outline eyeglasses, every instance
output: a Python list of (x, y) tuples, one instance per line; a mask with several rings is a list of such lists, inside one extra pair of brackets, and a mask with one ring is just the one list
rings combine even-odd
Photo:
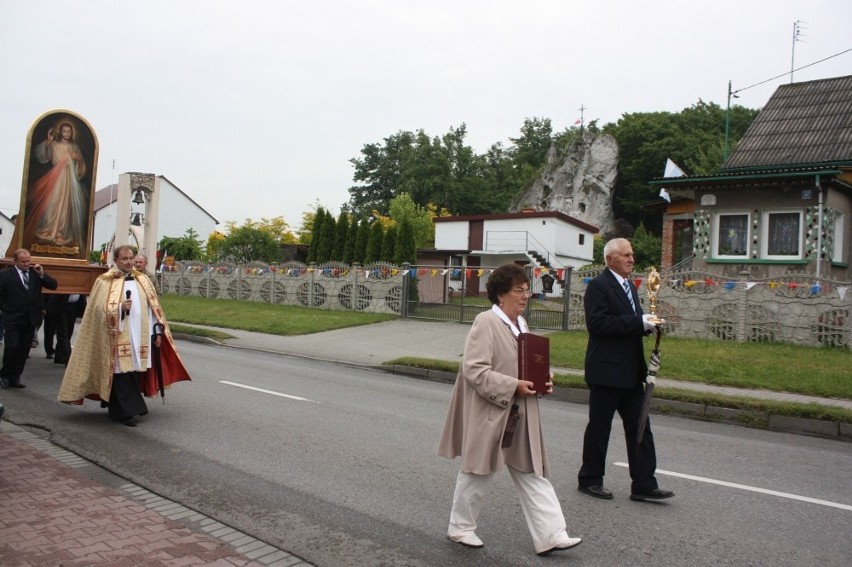
[(511, 290), (516, 294), (516, 295), (528, 297), (532, 295), (532, 293), (529, 289), (525, 288), (515, 288)]

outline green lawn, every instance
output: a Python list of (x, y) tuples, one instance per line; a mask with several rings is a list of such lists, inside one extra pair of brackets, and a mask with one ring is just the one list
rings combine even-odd
[[(683, 339), (663, 336), (660, 347), (662, 361), (660, 375), (665, 378), (752, 389), (765, 389), (825, 397), (852, 399), (852, 352), (848, 349), (805, 347), (786, 344), (736, 343), (714, 340)], [(170, 321), (260, 332), (279, 335), (300, 335), (395, 319), (394, 315), (315, 309), (231, 300), (210, 299), (166, 294), (161, 301)], [(551, 332), (551, 362), (554, 367), (583, 369), (587, 334), (581, 331)], [(646, 337), (646, 352), (651, 353), (654, 336)]]
[[(660, 345), (662, 362), (660, 373), (662, 377), (680, 380), (753, 389), (765, 389), (825, 397), (852, 399), (852, 352), (848, 349), (808, 347), (777, 343), (736, 343), (727, 341), (688, 339), (663, 336)], [(554, 367), (583, 368), (587, 336), (586, 332), (573, 331), (551, 333), (551, 362)], [(654, 336), (646, 337), (646, 353), (650, 353), (654, 344)]]
[(186, 323), (251, 331), (277, 335), (299, 335), (380, 322), (395, 319), (395, 315), (342, 311), (336, 311), (244, 301), (215, 299), (169, 294), (164, 294), (161, 299), (161, 303), (170, 322)]

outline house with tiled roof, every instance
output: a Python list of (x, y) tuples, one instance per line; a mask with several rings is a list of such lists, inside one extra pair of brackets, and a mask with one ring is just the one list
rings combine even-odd
[(691, 260), (693, 269), (720, 272), (727, 276), (736, 276), (745, 272), (754, 277), (774, 277), (795, 272), (844, 281), (851, 280), (850, 259), (852, 252), (852, 75), (828, 79), (782, 85), (776, 90), (717, 174), (656, 179), (651, 182), (666, 190), (672, 196), (664, 214), (662, 268), (668, 268), (682, 259)]

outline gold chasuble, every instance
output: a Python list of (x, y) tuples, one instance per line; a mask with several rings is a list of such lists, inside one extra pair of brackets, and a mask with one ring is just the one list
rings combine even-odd
[(153, 285), (146, 275), (134, 269), (130, 273), (140, 293), (134, 295), (134, 301), (138, 300), (141, 320), (137, 320), (135, 325), (130, 325), (130, 317), (123, 321), (121, 304), (124, 299), (125, 274), (114, 267), (97, 278), (89, 297), (88, 304), (60, 387), (59, 402), (81, 405), (84, 398), (109, 401), (113, 374), (140, 371), (139, 387), (142, 394), (149, 397), (158, 391), (158, 382), (151, 357), (158, 355), (152, 350), (150, 315), (165, 328), (158, 354), (161, 359), (163, 385), (168, 386), (176, 381), (191, 380), (176, 351), (169, 327)]

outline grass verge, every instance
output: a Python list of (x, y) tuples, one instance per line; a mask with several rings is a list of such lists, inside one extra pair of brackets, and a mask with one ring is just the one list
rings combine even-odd
[[(849, 369), (852, 365), (852, 352), (848, 349), (822, 348), (775, 343), (739, 343), (717, 340), (699, 340), (663, 336), (660, 344), (662, 376), (678, 380), (749, 389), (764, 389), (839, 399), (852, 399), (852, 380), (849, 375)], [(551, 342), (551, 364), (555, 367), (583, 369), (587, 338), (586, 332), (570, 331), (549, 334)], [(646, 354), (653, 350), (654, 340), (653, 334), (645, 339)]]
[[(678, 401), (739, 410), (761, 414), (771, 414), (847, 423), (852, 423), (852, 411), (842, 408), (818, 404), (789, 402), (751, 398), (747, 396), (735, 396), (667, 387), (656, 387), (653, 394), (656, 399)], [(396, 365), (435, 370), (453, 373), (458, 373), (459, 363), (448, 361), (416, 357), (401, 357), (384, 363), (388, 365)], [(582, 376), (555, 374), (554, 383), (557, 387), (581, 389), (588, 389)], [(767, 419), (758, 417), (757, 419), (744, 418), (745, 424), (760, 427), (765, 427)]]
[(235, 337), (233, 335), (220, 331), (211, 329), (195, 327), (179, 324), (170, 323), (169, 326), (173, 334), (177, 333), (208, 338), (219, 341)]
[(245, 330), (283, 336), (308, 334), (330, 330), (374, 323), (396, 319), (395, 315), (342, 311), (336, 311), (244, 301), (215, 299), (165, 294), (160, 300), (170, 322), (179, 322), (225, 328)]
[[(723, 341), (663, 337), (661, 342), (662, 374), (666, 378), (747, 389), (764, 389), (839, 399), (852, 399), (852, 381), (849, 377), (849, 369), (852, 365), (852, 350), (820, 348), (774, 343), (734, 343)], [(217, 337), (214, 331), (182, 326), (179, 322), (232, 329), (239, 329), (278, 335), (300, 335), (396, 319), (394, 315), (328, 310), (166, 294), (161, 301), (175, 331), (215, 338), (228, 338), (227, 334)], [(852, 423), (852, 411), (818, 405), (759, 400), (745, 396), (731, 396), (661, 387), (655, 391), (655, 397), (722, 407)], [(583, 369), (587, 338), (585, 331), (551, 332), (551, 362), (554, 367)], [(439, 370), (456, 373), (458, 362), (406, 357), (386, 363)], [(586, 388), (581, 376), (557, 375), (556, 386)], [(646, 353), (652, 349), (654, 336), (646, 337)]]

